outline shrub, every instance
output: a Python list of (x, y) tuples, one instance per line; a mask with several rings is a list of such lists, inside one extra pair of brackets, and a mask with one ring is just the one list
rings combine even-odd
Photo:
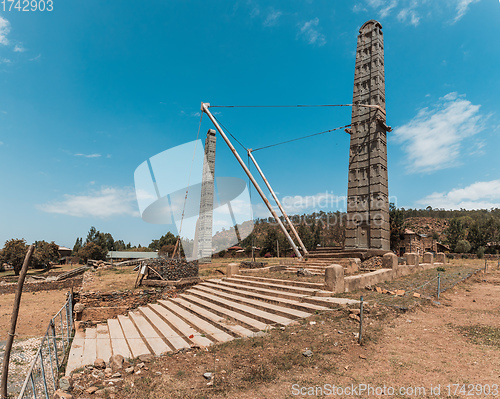
[(477, 250), (477, 255), (478, 259), (482, 259), (484, 256), (485, 252), (485, 248), (483, 247), (479, 247), (478, 252)]
[(468, 253), (471, 249), (471, 244), (466, 240), (461, 240), (457, 243), (456, 248), (456, 252), (461, 253)]

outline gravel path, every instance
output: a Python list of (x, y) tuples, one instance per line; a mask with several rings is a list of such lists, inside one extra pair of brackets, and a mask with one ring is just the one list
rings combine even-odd
[[(9, 395), (17, 396), (25, 380), (31, 364), (37, 353), (42, 338), (36, 337), (37, 338), (32, 338), (20, 340), (15, 340), (11, 353), (9, 369), (8, 390)], [(6, 341), (0, 341), (0, 361), (3, 365), (3, 360), (5, 349)], [(0, 376), (2, 371), (0, 368)]]

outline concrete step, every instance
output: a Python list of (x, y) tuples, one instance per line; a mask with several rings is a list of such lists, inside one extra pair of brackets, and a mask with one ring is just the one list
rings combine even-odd
[(93, 365), (96, 358), (97, 352), (96, 336), (97, 336), (96, 328), (87, 328), (85, 331), (85, 338), (83, 354), (82, 359), (82, 366), (89, 365)]
[(268, 288), (263, 288), (251, 285), (241, 284), (238, 282), (233, 282), (228, 279), (213, 279), (205, 281), (211, 283), (218, 284), (248, 291), (264, 295), (272, 296), (276, 298), (281, 298), (295, 300), (299, 302), (306, 295), (281, 290), (277, 290)]
[(234, 321), (255, 332), (266, 330), (271, 327), (270, 325), (245, 315), (216, 304), (205, 300), (203, 293), (187, 293), (180, 296), (191, 303), (205, 308), (221, 317)]
[(241, 304), (248, 305), (261, 310), (291, 319), (310, 317), (311, 313), (292, 308), (285, 307), (269, 301), (265, 301), (261, 298), (255, 299), (259, 295), (252, 297), (241, 295), (243, 292), (234, 288), (228, 289), (221, 285), (209, 283), (204, 283), (197, 286), (197, 288), (204, 291)]
[(132, 321), (128, 316), (119, 315), (118, 319), (122, 328), (124, 335), (129, 346), (133, 357), (135, 358), (141, 355), (152, 354), (144, 342), (139, 332)]
[[(324, 270), (319, 270), (309, 269), (305, 269), (308, 270), (312, 275), (319, 276), (324, 276), (325, 274)], [(283, 273), (287, 273), (296, 275), (298, 268), (295, 268), (291, 267), (293, 268), (288, 268), (282, 271)]]
[[(126, 359), (132, 358), (132, 353), (131, 355), (130, 349), (124, 335), (123, 331), (119, 322), (117, 319), (108, 319), (108, 328), (110, 336), (112, 351), (114, 355), (118, 354), (122, 355)], [(105, 359), (103, 360), (107, 361), (110, 359)]]
[(148, 347), (149, 350), (157, 356), (159, 356), (170, 351), (170, 347), (166, 344), (146, 318), (140, 313), (136, 311), (134, 312), (129, 312), (129, 316), (138, 330), (141, 336)]
[[(82, 364), (85, 336), (85, 332), (78, 329), (78, 326), (75, 326), (75, 334), (72, 343), (71, 349), (68, 358), (65, 374), (68, 376), (74, 370), (83, 367), (83, 362)], [(74, 324), (79, 323), (78, 321)]]
[(208, 310), (194, 304), (186, 300), (182, 296), (172, 299), (175, 303), (187, 310), (191, 312), (195, 315), (209, 322), (230, 334), (235, 337), (245, 337), (254, 335), (252, 331), (242, 326), (237, 324), (229, 323), (222, 317)]
[(194, 328), (205, 333), (212, 341), (217, 342), (226, 342), (232, 340), (233, 336), (220, 329), (203, 319), (197, 316), (180, 306), (176, 303), (171, 300), (163, 301), (160, 303), (164, 306)]
[(286, 284), (286, 280), (281, 280), (285, 282), (283, 283), (266, 282), (265, 280), (258, 281), (241, 278), (238, 275), (237, 277), (225, 278), (226, 281), (231, 282), (237, 283), (243, 285), (247, 285), (256, 287), (267, 288), (275, 290), (279, 290), (298, 294), (303, 295), (313, 295), (324, 288), (308, 288), (298, 287)]
[[(280, 306), (298, 310), (309, 313), (314, 313), (315, 311), (330, 310), (327, 308), (311, 304), (307, 304), (299, 301), (300, 300), (288, 299), (272, 295), (275, 293), (271, 290), (265, 289), (260, 289), (260, 292), (251, 291), (246, 289), (246, 286), (242, 286), (225, 282), (223, 279), (218, 283), (209, 283), (207, 282), (202, 285), (220, 290), (232, 294), (242, 296), (244, 301), (247, 298), (260, 300)], [(309, 317), (304, 315), (303, 317)]]
[(277, 324), (285, 326), (291, 323), (292, 319), (281, 316), (262, 310), (256, 308), (252, 306), (248, 306), (222, 297), (213, 293), (206, 289), (202, 289), (199, 285), (189, 289), (188, 292), (227, 309), (234, 311), (268, 324)]
[(164, 337), (169, 346), (173, 351), (177, 351), (181, 349), (190, 347), (188, 341), (179, 336), (179, 334), (174, 330), (166, 323), (163, 320), (158, 314), (148, 307), (139, 307), (138, 309), (142, 314), (151, 324), (159, 334)]
[(317, 283), (301, 281), (292, 280), (284, 279), (275, 279), (267, 278), (252, 276), (244, 276), (236, 275), (235, 277), (240, 279), (265, 282), (280, 284), (288, 285), (305, 288), (315, 289), (320, 290), (324, 289), (324, 283)]
[(107, 324), (99, 324), (96, 328), (96, 334), (97, 340), (96, 338), (97, 352), (97, 358), (103, 359), (107, 363), (112, 355), (111, 343), (108, 326)]
[(166, 302), (161, 300), (156, 304), (149, 304), (148, 306), (153, 310), (166, 322), (181, 336), (189, 341), (192, 345), (202, 347), (206, 347), (212, 345), (212, 341), (206, 337), (205, 337), (203, 332), (193, 328), (188, 324), (169, 310), (164, 306), (162, 306), (162, 302)]

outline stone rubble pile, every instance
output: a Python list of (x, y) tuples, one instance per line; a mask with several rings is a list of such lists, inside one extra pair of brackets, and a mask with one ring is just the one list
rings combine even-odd
[(240, 264), (240, 268), (253, 269), (260, 268), (264, 268), (267, 264), (268, 263), (262, 262), (243, 261)]
[[(186, 259), (169, 259), (160, 257), (160, 258), (144, 260), (143, 265), (147, 265), (158, 273), (166, 280), (173, 281), (188, 278), (198, 277), (199, 267), (197, 260), (188, 262)], [(156, 273), (149, 271), (147, 279), (154, 280), (160, 279)]]

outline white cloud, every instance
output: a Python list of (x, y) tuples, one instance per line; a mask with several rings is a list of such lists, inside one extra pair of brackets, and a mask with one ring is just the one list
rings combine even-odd
[(353, 7), (352, 11), (355, 13), (365, 12), (368, 10), (362, 6), (358, 4), (355, 4)]
[(116, 216), (140, 216), (137, 207), (136, 196), (134, 190), (130, 188), (114, 188), (102, 187), (100, 190), (92, 192), (86, 195), (77, 195), (65, 194), (63, 200), (40, 205), (36, 207), (45, 212), (80, 217), (85, 217), (108, 218)]
[[(397, 18), (401, 23), (409, 24), (415, 26), (419, 25), (421, 15), (430, 16), (435, 15), (444, 10), (445, 14), (456, 13), (455, 17), (451, 21), (452, 24), (458, 22), (468, 11), (470, 5), (480, 0), (448, 0), (444, 1), (414, 0), (365, 0), (365, 4), (375, 10), (380, 18), (386, 18), (394, 11)], [(357, 4), (353, 9), (354, 12), (359, 12), (362, 8)]]
[(0, 64), (10, 64), (11, 62), (11, 60), (9, 59), (1, 58), (0, 56)]
[(480, 0), (455, 0), (457, 1), (456, 8), (457, 14), (452, 22), (455, 23), (457, 22), (467, 13), (469, 5), (477, 2)]
[(388, 16), (394, 8), (398, 5), (398, 1), (396, 0), (392, 0), (392, 1), (384, 5), (383, 6), (380, 10), (379, 13), (380, 13), (380, 17), (384, 18)]
[(282, 12), (281, 11), (271, 10), (266, 17), (266, 18), (263, 23), (263, 25), (268, 27), (275, 26), (278, 22), (278, 20), (282, 14)]
[(299, 35), (304, 37), (309, 44), (315, 44), (319, 46), (326, 44), (326, 39), (324, 35), (319, 32), (316, 28), (317, 28), (319, 24), (319, 18), (315, 18), (300, 25), (299, 26), (300, 30)]
[(400, 22), (405, 23), (407, 22), (414, 26), (418, 25), (420, 21), (420, 18), (416, 12), (410, 8), (406, 8), (404, 9), (403, 9), (399, 12), (397, 17)]
[(408, 164), (408, 170), (412, 172), (428, 172), (456, 166), (461, 154), (461, 144), (465, 139), (478, 133), (484, 129), (481, 120), (483, 116), (479, 113), (480, 105), (475, 105), (456, 93), (449, 93), (430, 109), (426, 108), (420, 110), (414, 118), (406, 124), (396, 129), (392, 139), (401, 144), (407, 154)]
[(453, 209), (483, 209), (500, 208), (500, 180), (494, 180), (485, 182), (476, 182), (464, 188), (454, 189), (448, 192), (434, 193), (418, 201), (417, 204), (425, 207), (430, 205), (434, 208)]
[(23, 52), (27, 50), (21, 45), (15, 45), (14, 50), (14, 52)]
[(7, 36), (10, 32), (10, 25), (9, 21), (4, 18), (0, 16), (0, 44), (4, 45), (8, 45), (9, 43)]
[(95, 154), (88, 154), (78, 153), (73, 155), (76, 155), (74, 156), (89, 158), (97, 158), (101, 157), (101, 154), (93, 153)]
[(1, 140), (0, 142), (0, 146), (4, 144)]

